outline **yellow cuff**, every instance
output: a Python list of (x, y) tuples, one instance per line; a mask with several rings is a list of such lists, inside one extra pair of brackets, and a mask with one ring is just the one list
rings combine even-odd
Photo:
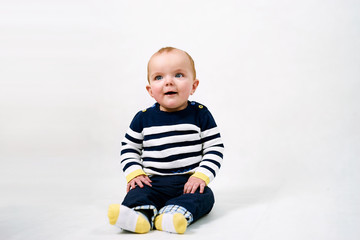
[(203, 173), (199, 172), (196, 172), (191, 176), (196, 177), (205, 181), (205, 182), (207, 186), (210, 182), (210, 180), (208, 176)]
[(132, 172), (126, 176), (127, 183), (128, 183), (134, 178), (141, 175), (146, 175), (146, 173), (141, 169), (137, 169), (139, 170), (136, 170)]

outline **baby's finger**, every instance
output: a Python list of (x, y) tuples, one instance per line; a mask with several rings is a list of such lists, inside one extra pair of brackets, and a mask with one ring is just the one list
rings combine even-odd
[(205, 186), (204, 184), (200, 184), (200, 193), (202, 194), (204, 192)]
[(191, 192), (192, 188), (192, 185), (187, 185), (185, 189), (185, 193), (187, 194)]
[(194, 184), (191, 191), (191, 194), (194, 194), (198, 188), (200, 186), (198, 184)]
[(135, 181), (131, 181), (130, 184), (131, 189), (137, 188), (136, 187)]
[(143, 183), (151, 187), (152, 187), (151, 182), (151, 181), (149, 178), (145, 178), (143, 181)]
[(145, 178), (150, 184), (152, 182), (150, 178), (147, 176)]
[(188, 185), (187, 182), (184, 186), (183, 193), (185, 194), (187, 190)]
[(137, 179), (136, 182), (137, 185), (141, 188), (145, 187), (144, 186), (142, 182), (142, 181)]

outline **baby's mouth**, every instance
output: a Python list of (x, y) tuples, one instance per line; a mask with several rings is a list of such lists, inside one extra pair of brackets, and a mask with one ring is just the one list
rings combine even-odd
[(177, 94), (177, 92), (171, 91), (167, 92), (166, 91), (165, 95), (173, 95)]

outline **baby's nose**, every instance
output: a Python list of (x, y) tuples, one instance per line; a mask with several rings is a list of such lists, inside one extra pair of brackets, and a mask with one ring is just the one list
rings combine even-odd
[(165, 81), (166, 85), (172, 85), (173, 83), (173, 78), (171, 76), (167, 76), (169, 77), (166, 77)]

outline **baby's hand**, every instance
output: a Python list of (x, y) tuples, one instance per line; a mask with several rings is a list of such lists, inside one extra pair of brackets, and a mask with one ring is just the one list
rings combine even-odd
[(152, 187), (151, 182), (152, 182), (148, 176), (144, 175), (139, 175), (131, 180), (127, 185), (127, 192), (129, 192), (131, 188), (132, 189), (136, 188), (136, 186), (140, 186), (138, 187), (142, 188), (145, 186), (142, 184), (145, 184), (151, 187)]
[(187, 182), (184, 186), (184, 194), (189, 193), (193, 194), (193, 192), (194, 194), (199, 187), (200, 187), (200, 193), (203, 193), (206, 185), (205, 181), (199, 178), (195, 177), (190, 177)]

